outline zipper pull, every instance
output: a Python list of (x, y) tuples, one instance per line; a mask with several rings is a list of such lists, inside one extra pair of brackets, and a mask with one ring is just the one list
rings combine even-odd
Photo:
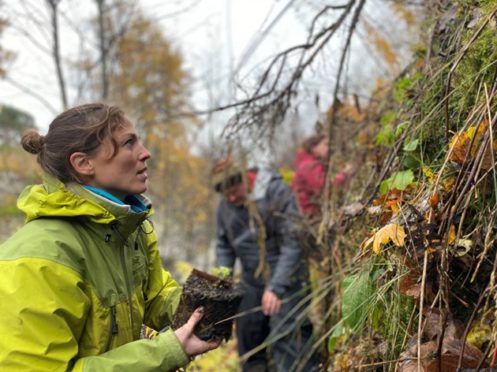
[(111, 331), (114, 335), (118, 333), (118, 327), (116, 314), (116, 310), (115, 306), (111, 306), (110, 308), (111, 322)]

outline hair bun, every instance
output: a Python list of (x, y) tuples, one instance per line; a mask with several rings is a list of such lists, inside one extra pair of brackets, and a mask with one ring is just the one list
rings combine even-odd
[(40, 135), (35, 129), (28, 129), (23, 135), (21, 139), (21, 144), (26, 151), (32, 154), (39, 154), (42, 150), (45, 143), (45, 136)]

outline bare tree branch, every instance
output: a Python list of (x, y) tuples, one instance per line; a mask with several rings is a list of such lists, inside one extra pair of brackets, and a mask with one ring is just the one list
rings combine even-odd
[[(251, 97), (242, 101), (216, 109), (217, 110), (233, 107), (240, 108), (226, 128), (225, 133), (229, 131), (236, 132), (243, 128), (256, 127), (263, 130), (268, 129), (272, 131), (283, 119), (293, 99), (297, 94), (297, 88), (305, 71), (312, 63), (316, 57), (329, 42), (332, 37), (347, 18), (355, 4), (357, 0), (350, 0), (347, 4), (340, 6), (326, 6), (314, 17), (309, 35), (306, 43), (291, 47), (275, 56), (260, 78), (258, 85)], [(318, 21), (326, 16), (329, 10), (343, 10), (337, 19), (319, 32), (314, 35), (314, 30)], [(283, 80), (283, 74), (288, 58), (296, 52), (301, 52), (299, 60), (289, 77), (288, 81), (278, 88)], [(365, 0), (363, 0), (358, 8), (358, 15)], [(263, 126), (267, 123), (268, 127)]]
[(52, 36), (52, 50), (60, 90), (62, 103), (64, 108), (68, 107), (68, 102), (67, 98), (65, 81), (62, 69), (60, 54), (59, 41), (58, 19), (57, 8), (58, 4), (60, 0), (46, 0), (51, 12)]
[(329, 124), (330, 136), (331, 134), (331, 129), (335, 123), (336, 117), (336, 112), (337, 106), (339, 102), (338, 97), (338, 93), (346, 56), (348, 54), (352, 37), (354, 33), (361, 12), (366, 0), (360, 0), (358, 7), (356, 9), (347, 37), (345, 45), (343, 49), (338, 69), (335, 88), (333, 96), (332, 110), (331, 119)]
[(107, 71), (107, 55), (105, 38), (104, 19), (104, 0), (96, 0), (98, 11), (98, 33), (99, 41), (101, 78), (102, 88), (101, 92), (101, 96), (102, 100), (106, 99), (108, 95), (109, 81)]

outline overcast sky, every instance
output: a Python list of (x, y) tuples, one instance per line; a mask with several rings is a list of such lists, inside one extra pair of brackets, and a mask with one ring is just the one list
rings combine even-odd
[[(195, 107), (199, 110), (233, 102), (237, 90), (234, 82), (250, 85), (255, 83), (255, 78), (271, 57), (284, 49), (305, 42), (311, 18), (325, 5), (336, 5), (345, 1), (327, 0), (136, 0), (137, 5), (164, 30), (166, 37), (182, 51), (186, 67), (192, 77), (192, 97)], [(6, 29), (0, 41), (3, 47), (16, 53), (17, 57), (8, 67), (8, 81), (0, 81), (0, 103), (12, 105), (31, 114), (40, 128), (46, 128), (56, 114), (62, 111), (54, 64), (49, 52), (43, 45), (50, 45), (50, 33), (42, 30), (30, 18), (36, 18), (48, 25), (48, 10), (44, 0), (4, 0), (5, 15), (16, 26)], [(343, 39), (340, 33), (316, 62), (299, 97), (300, 112), (305, 125), (312, 126), (318, 114), (313, 104), (315, 95), (319, 93), (322, 97), (320, 110), (324, 110), (329, 105), (338, 63), (338, 58)], [(60, 5), (63, 16), (60, 20), (61, 36), (61, 51), (65, 62), (78, 56), (81, 40), (68, 21), (87, 22), (97, 13), (94, 1), (62, 0)], [(366, 58), (362, 46), (356, 45), (360, 58), (351, 58), (349, 69), (356, 69), (357, 79), (348, 88), (350, 93), (359, 92), (372, 85), (375, 78), (385, 73), (384, 66), (375, 63), (373, 58)], [(364, 15), (374, 19), (378, 10), (385, 18), (385, 10), (377, 9), (385, 3), (380, 0), (368, 0)], [(210, 117), (212, 127), (221, 128), (231, 113), (227, 112)], [(75, 104), (75, 93), (69, 89), (69, 105)], [(66, 79), (71, 87), (71, 77), (66, 70)], [(393, 25), (401, 23), (396, 20)], [(88, 39), (95, 37), (89, 34)]]
[[(225, 103), (234, 88), (229, 75), (235, 70), (245, 73), (259, 61), (266, 59), (277, 50), (305, 37), (305, 27), (295, 19), (295, 12), (289, 11), (287, 1), (251, 0), (189, 0), (175, 1), (153, 0), (138, 0), (139, 7), (162, 27), (165, 34), (183, 53), (187, 70), (191, 73), (197, 108), (204, 109), (208, 103), (205, 84), (209, 83), (221, 88), (216, 92), (215, 103)], [(28, 1), (29, 7), (22, 6), (22, 1), (14, 0), (5, 0), (6, 15), (12, 20), (17, 17), (16, 27), (6, 29), (1, 40), (3, 47), (16, 53), (16, 58), (8, 67), (9, 81), (1, 82), (0, 101), (31, 113), (40, 127), (45, 127), (61, 109), (60, 98), (53, 62), (48, 52), (35, 43), (48, 45), (49, 34), (44, 34), (30, 22), (20, 18), (18, 14), (26, 14), (28, 8), (41, 19), (48, 20), (47, 8), (41, 0)], [(87, 22), (91, 14), (95, 13), (93, 2), (85, 1), (63, 0), (60, 7), (72, 19), (81, 19)], [(61, 18), (61, 52), (66, 58), (77, 55), (80, 42), (64, 18)], [(272, 28), (267, 35), (261, 37), (263, 31), (267, 29), (279, 14), (283, 19), (280, 26)], [(70, 84), (70, 76), (66, 73), (66, 77)], [(34, 97), (28, 91), (38, 96)]]

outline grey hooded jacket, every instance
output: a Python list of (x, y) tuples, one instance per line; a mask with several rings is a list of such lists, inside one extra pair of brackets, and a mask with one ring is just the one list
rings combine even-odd
[(246, 206), (237, 207), (226, 202), (224, 198), (220, 201), (217, 213), (217, 233), (216, 262), (218, 266), (233, 268), (237, 257), (241, 260), (242, 272), (242, 281), (251, 286), (274, 291), (280, 297), (301, 287), (306, 278), (306, 272), (301, 250), (295, 233), (292, 229), (291, 221), (298, 213), (293, 193), (287, 185), (283, 183), (282, 179), (278, 172), (263, 168), (259, 168), (252, 192), (248, 197), (249, 201), (255, 202), (259, 216), (264, 223), (266, 236), (265, 244), (266, 254), (266, 261), (270, 269), (270, 280), (266, 283), (262, 275), (256, 278), (255, 273), (259, 263), (259, 249), (257, 237), (261, 230), (258, 226), (257, 222), (252, 224), (255, 228), (251, 229), (249, 211)]

